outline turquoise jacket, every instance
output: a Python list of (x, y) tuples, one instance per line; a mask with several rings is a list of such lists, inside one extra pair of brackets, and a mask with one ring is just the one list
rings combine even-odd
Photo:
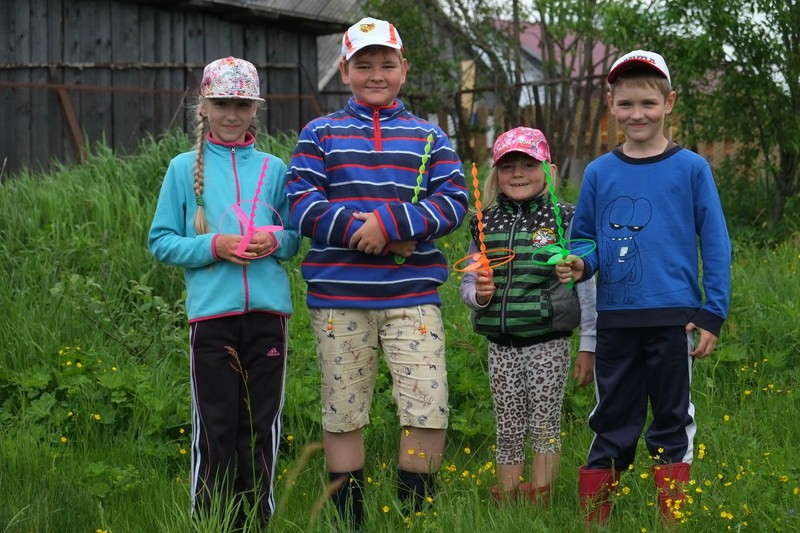
[[(259, 311), (290, 315), (292, 310), (288, 276), (280, 262), (291, 258), (298, 252), (300, 235), (290, 227), (288, 203), (285, 192), (286, 166), (278, 157), (256, 150), (254, 138), (248, 133), (243, 143), (222, 143), (207, 137), (204, 149), (204, 208), (211, 232), (199, 236), (194, 229), (194, 219), (197, 208), (194, 190), (194, 152), (181, 153), (171, 161), (165, 176), (148, 238), (148, 248), (158, 260), (184, 269), (187, 290), (186, 309), (189, 322)], [(271, 226), (283, 226), (283, 230), (274, 230), (274, 236), (280, 243), (272, 255), (250, 261), (249, 265), (241, 266), (218, 258), (215, 254), (215, 241), (219, 234), (247, 234), (251, 212), (255, 229)], [(267, 167), (258, 198), (254, 199), (266, 157)]]

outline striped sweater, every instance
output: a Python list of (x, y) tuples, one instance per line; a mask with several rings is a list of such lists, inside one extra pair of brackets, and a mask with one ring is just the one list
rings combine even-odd
[[(399, 100), (386, 107), (367, 106), (352, 98), (342, 110), (311, 121), (301, 132), (288, 170), (287, 189), (293, 226), (313, 241), (300, 269), (308, 285), (307, 306), (312, 307), (379, 309), (441, 303), (437, 288), (447, 279), (448, 269), (445, 257), (433, 241), (460, 227), (467, 210), (468, 196), (461, 162), (443, 131), (435, 125), (411, 114)], [(374, 212), (388, 241), (417, 240), (417, 249), (402, 265), (396, 264), (392, 254), (370, 255), (349, 248), (350, 238), (364, 223), (351, 216), (357, 212)], [(416, 202), (412, 202), (429, 133), (433, 135)]]

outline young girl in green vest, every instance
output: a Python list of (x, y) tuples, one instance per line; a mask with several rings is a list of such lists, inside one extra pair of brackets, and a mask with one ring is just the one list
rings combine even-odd
[[(482, 216), (484, 249), (505, 248), (514, 250), (514, 258), (504, 265), (465, 272), (460, 288), (462, 299), (473, 311), (473, 328), (489, 340), (488, 363), (492, 396), (497, 425), (496, 456), (498, 484), (492, 490), (495, 500), (525, 498), (539, 505), (549, 504), (550, 490), (559, 468), (561, 441), (561, 411), (570, 364), (570, 338), (574, 328), (580, 326), (580, 347), (572, 375), (581, 387), (593, 381), (595, 338), (594, 281), (571, 287), (560, 284), (543, 248), (558, 242), (567, 231), (574, 212), (572, 205), (559, 201), (557, 209), (550, 200), (545, 170), (555, 177), (556, 167), (552, 165), (549, 146), (542, 131), (519, 126), (500, 135), (494, 145), (492, 171), (484, 186)], [(481, 242), (477, 214), (470, 219), (470, 255), (478, 253)], [(524, 482), (526, 439), (531, 441), (534, 455), (531, 480)]]

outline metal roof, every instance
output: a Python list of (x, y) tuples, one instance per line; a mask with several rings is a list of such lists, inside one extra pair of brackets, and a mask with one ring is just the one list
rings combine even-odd
[(212, 12), (226, 19), (237, 20), (253, 19), (263, 21), (272, 21), (277, 24), (293, 25), (300, 29), (319, 35), (342, 32), (353, 23), (349, 16), (352, 9), (358, 0), (174, 0), (170, 2), (155, 0), (125, 0), (134, 3), (146, 4), (165, 9)]

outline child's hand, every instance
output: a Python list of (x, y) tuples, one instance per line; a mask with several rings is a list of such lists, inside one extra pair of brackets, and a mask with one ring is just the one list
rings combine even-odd
[(697, 326), (693, 323), (690, 322), (685, 328), (687, 335), (694, 331), (699, 332), (699, 338), (694, 351), (690, 352), (690, 356), (700, 359), (707, 357), (712, 353), (715, 347), (718, 337), (712, 333)]
[(595, 359), (594, 352), (580, 351), (577, 356), (574, 364), (573, 373), (573, 377), (577, 382), (578, 387), (582, 387), (592, 382), (593, 378)]
[(273, 250), (277, 243), (273, 234), (268, 232), (255, 232), (252, 236), (247, 248), (245, 250), (246, 253), (253, 253), (256, 258), (264, 255)]
[(562, 284), (566, 284), (574, 280), (576, 282), (582, 279), (585, 266), (583, 260), (574, 255), (570, 255), (566, 258), (566, 262), (556, 265), (555, 270), (557, 276)]
[(410, 257), (415, 250), (416, 249), (417, 241), (413, 240), (404, 240), (402, 241), (393, 241), (388, 244), (388, 250), (393, 253), (405, 258)]
[(387, 244), (388, 244), (381, 229), (376, 216), (372, 213), (354, 213), (353, 217), (364, 222), (361, 228), (356, 231), (351, 239), (349, 244), (350, 248), (355, 248), (364, 253), (374, 255), (381, 255)]
[(248, 265), (249, 261), (248, 260), (238, 256), (235, 253), (243, 237), (239, 235), (229, 234), (219, 234), (215, 241), (215, 248), (216, 256), (221, 259), (239, 265)]
[(491, 299), (496, 289), (496, 287), (493, 282), (493, 271), (490, 269), (477, 270), (477, 278), (475, 286), (476, 288), (476, 302), (480, 305), (486, 305)]

